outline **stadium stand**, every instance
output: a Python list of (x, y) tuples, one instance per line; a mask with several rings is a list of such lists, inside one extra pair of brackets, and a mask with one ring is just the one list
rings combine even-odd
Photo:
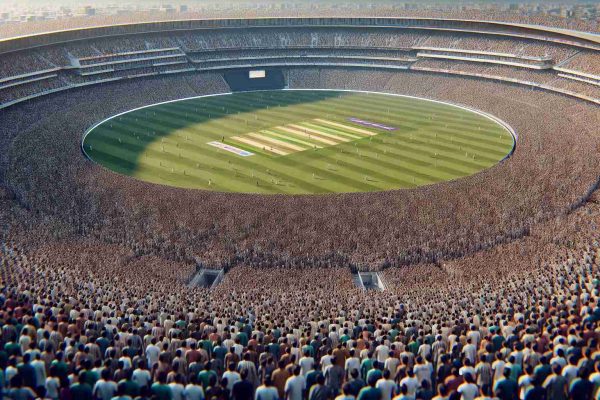
[[(260, 20), (260, 25), (273, 25), (267, 34), (264, 28), (255, 27), (232, 32), (239, 24), (252, 25), (252, 21), (232, 20), (229, 28), (204, 29), (205, 21), (197, 21), (198, 29), (185, 32), (173, 31), (168, 23), (158, 24), (156, 28), (165, 32), (142, 34), (145, 25), (122, 26), (122, 30), (133, 32), (128, 36), (93, 38), (94, 29), (80, 30), (89, 39), (73, 42), (67, 37), (61, 39), (57, 33), (27, 37), (29, 41), (56, 43), (52, 46), (36, 45), (35, 51), (19, 50), (32, 45), (19, 40), (5, 41), (3, 48), (13, 50), (0, 60), (6, 64), (7, 77), (2, 79), (0, 90), (4, 104), (12, 104), (24, 98), (95, 83), (168, 73), (203, 71), (256, 67), (287, 67), (298, 65), (340, 66), (385, 69), (410, 69), (414, 62), (416, 69), (432, 71), (459, 71), (463, 74), (475, 73), (479, 76), (500, 76), (516, 82), (523, 81), (522, 76), (531, 76), (519, 69), (553, 70), (557, 78), (559, 73), (579, 76), (581, 85), (571, 84), (575, 91), (559, 89), (564, 94), (582, 95), (584, 99), (597, 100), (593, 88), (585, 88), (586, 80), (597, 80), (593, 69), (582, 69), (584, 65), (593, 66), (595, 52), (586, 49), (599, 46), (594, 40), (575, 34), (548, 32), (542, 37), (537, 28), (525, 33), (521, 26), (474, 23), (433, 20), (396, 20), (399, 29), (380, 28), (377, 24), (388, 21), (375, 19), (353, 20), (357, 28), (340, 27), (346, 20), (329, 18), (319, 22), (320, 26), (314, 26), (312, 20), (305, 22), (311, 26), (293, 29), (285, 27), (286, 19)], [(422, 59), (446, 60), (449, 68), (426, 67), (435, 63), (421, 62)], [(548, 90), (555, 90), (556, 86), (533, 79), (524, 81)], [(477, 67), (464, 68), (465, 62), (479, 63), (487, 67), (483, 72)], [(487, 73), (495, 70), (494, 65), (502, 66), (506, 72), (499, 75)], [(305, 24), (302, 19), (287, 19), (292, 26)], [(109, 28), (96, 28), (99, 32)], [(481, 32), (472, 33), (475, 28)], [(221, 24), (227, 26), (225, 19)]]

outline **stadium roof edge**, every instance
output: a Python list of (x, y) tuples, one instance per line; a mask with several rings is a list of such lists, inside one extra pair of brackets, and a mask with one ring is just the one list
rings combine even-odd
[[(289, 21), (308, 20), (314, 21), (321, 20), (330, 20), (330, 24), (318, 24), (314, 23), (298, 24), (292, 26), (334, 26), (338, 25), (350, 26), (355, 24), (344, 22), (349, 20), (398, 21), (424, 21), (487, 25), (491, 27), (499, 27), (520, 29), (568, 37), (586, 42), (595, 46), (600, 46), (600, 34), (548, 26), (499, 21), (434, 17), (384, 17), (368, 16), (320, 16), (312, 16), (232, 18), (180, 19), (124, 23), (58, 30), (4, 38), (0, 38), (0, 53), (22, 50), (48, 45), (58, 44), (70, 41), (92, 39), (99, 37), (104, 37), (166, 32), (182, 30), (234, 28), (280, 27), (284, 25), (224, 25), (217, 25), (225, 21), (263, 21), (267, 20), (276, 21), (289, 20)], [(79, 37), (64, 38), (67, 34), (98, 32), (98, 35), (83, 35)], [(427, 26), (412, 26), (397, 25), (398, 28), (416, 28), (427, 29)], [(368, 26), (394, 27), (394, 25), (384, 24), (374, 24)], [(356, 27), (364, 27), (368, 25), (356, 23)], [(210, 26), (211, 22), (218, 23), (214, 26)], [(46, 39), (56, 37), (56, 41)], [(151, 29), (144, 31), (144, 26)], [(173, 24), (182, 26), (176, 28)], [(501, 32), (488, 32), (492, 34)], [(516, 31), (514, 36), (519, 36)], [(23, 46), (17, 44), (22, 42)]]

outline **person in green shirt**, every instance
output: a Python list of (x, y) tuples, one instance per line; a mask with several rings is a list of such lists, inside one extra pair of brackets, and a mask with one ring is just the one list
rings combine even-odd
[(118, 382), (118, 394), (125, 396), (130, 396), (131, 398), (135, 398), (141, 394), (141, 388), (139, 384), (132, 380), (133, 369), (129, 369), (127, 373), (127, 377)]
[(271, 332), (274, 338), (277, 340), (281, 337), (281, 330), (280, 332), (279, 328), (275, 327)]
[(235, 339), (239, 339), (239, 342), (242, 346), (246, 347), (248, 344), (248, 340), (249, 342), (248, 336), (244, 331), (240, 331), (237, 335), (237, 338)]
[[(96, 383), (99, 379), (100, 377), (97, 372), (93, 371), (92, 370), (92, 364), (91, 360), (85, 360), (83, 363), (83, 369), (79, 375), (84, 377), (83, 378), (82, 384), (84, 382), (88, 384), (89, 386), (93, 388)], [(83, 374), (82, 376), (81, 374), (82, 372)]]
[(419, 340), (414, 336), (413, 335), (411, 342), (407, 345), (407, 349), (412, 353), (415, 355), (417, 355), (419, 348), (421, 344)]
[(108, 333), (104, 330), (101, 335), (102, 336), (97, 339), (96, 340), (96, 344), (99, 346), (100, 350), (100, 354), (105, 354), (106, 349), (110, 346), (110, 342), (107, 337)]
[(227, 351), (226, 347), (222, 345), (222, 339), (219, 338), (216, 343), (212, 348), (212, 353), (214, 356), (214, 358), (224, 361)]
[(500, 334), (499, 333), (499, 329), (497, 329), (496, 332), (497, 333), (493, 335), (492, 339), (492, 343), (494, 347), (494, 351), (500, 351), (505, 341), (505, 338)]
[(369, 353), (367, 358), (364, 359), (361, 363), (360, 370), (362, 379), (366, 380), (367, 379), (367, 375), (373, 368), (372, 354), (370, 353)]
[(280, 347), (276, 340), (273, 341), (273, 342), (268, 345), (268, 350), (275, 360), (279, 360), (280, 356)]
[(205, 364), (204, 369), (198, 375), (198, 379), (199, 381), (202, 385), (205, 392), (209, 385), (211, 376), (215, 376), (215, 378), (217, 378), (217, 374), (211, 369), (212, 365), (210, 361)]
[(93, 398), (92, 386), (85, 382), (85, 371), (80, 371), (77, 377), (77, 382), (73, 383), (70, 387), (70, 392), (73, 399), (82, 400), (92, 400)]
[(60, 351), (56, 353), (55, 358), (51, 363), (51, 366), (55, 366), (56, 370), (56, 375), (59, 379), (63, 380), (67, 378), (69, 372), (68, 371), (68, 364), (63, 361), (63, 352)]
[(348, 333), (349, 333), (347, 328), (346, 327), (343, 331), (342, 337), (341, 335), (340, 338), (340, 343), (346, 343), (349, 339), (350, 341), (350, 337)]
[(210, 341), (206, 336), (199, 342), (202, 343), (202, 347), (207, 351), (209, 359), (212, 358), (213, 354), (213, 343), (214, 342)]
[(507, 400), (514, 399), (518, 398), (518, 386), (517, 382), (511, 379), (511, 372), (510, 368), (505, 368), (503, 372), (503, 378), (499, 379), (494, 385), (494, 392), (499, 399), (503, 400)]
[(154, 399), (159, 400), (172, 400), (172, 394), (171, 389), (166, 383), (167, 374), (165, 372), (161, 372), (158, 376), (158, 382), (155, 382), (151, 387), (151, 392)]
[(372, 376), (368, 381), (368, 386), (361, 389), (358, 395), (357, 400), (381, 400), (382, 394), (381, 390), (375, 387), (377, 380)]
[(4, 350), (10, 358), (10, 356), (15, 356), (17, 357), (21, 355), (21, 346), (17, 343), (13, 341), (8, 341), (4, 346)]
[(312, 386), (317, 383), (317, 380), (320, 375), (322, 375), (321, 371), (318, 369), (312, 369), (306, 376), (306, 393), (307, 395), (309, 391)]
[(313, 346), (309, 345), (310, 344), (306, 344), (302, 346), (301, 350), (302, 354), (308, 353), (310, 357), (314, 357), (315, 354)]
[(383, 372), (379, 369), (379, 365), (376, 365), (366, 373), (366, 381), (369, 382), (373, 379), (374, 379), (376, 383), (377, 381), (383, 377)]
[(311, 341), (310, 343), (310, 347), (312, 347), (312, 355), (314, 358), (316, 354), (317, 354), (320, 347), (320, 341), (316, 338), (318, 337), (314, 337)]

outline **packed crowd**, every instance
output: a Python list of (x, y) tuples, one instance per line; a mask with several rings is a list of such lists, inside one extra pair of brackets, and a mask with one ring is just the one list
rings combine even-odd
[(78, 143), (81, 133), (94, 123), (116, 113), (151, 103), (203, 94), (225, 92), (229, 89), (218, 74), (203, 74), (143, 80), (90, 88), (45, 99), (41, 104), (6, 110), (2, 115), (3, 138), (10, 152), (2, 154), (2, 177), (20, 205), (60, 219), (62, 223), (52, 227), (59, 236), (71, 230), (130, 247), (137, 254), (159, 256), (175, 261), (191, 262), (197, 257), (210, 267), (230, 267), (241, 264), (252, 266), (353, 265), (362, 269), (375, 269), (459, 257), (528, 235), (535, 223), (562, 215), (580, 204), (597, 184), (598, 159), (595, 155), (598, 139), (593, 133), (598, 114), (595, 107), (555, 95), (489, 82), (424, 74), (322, 69), (291, 69), (287, 78), (291, 88), (330, 88), (375, 90), (433, 98), (469, 105), (495, 115), (509, 123), (520, 136), (517, 151), (510, 161), (468, 178), (415, 190), (316, 197), (274, 197), (190, 191), (146, 184), (108, 172), (82, 159)]

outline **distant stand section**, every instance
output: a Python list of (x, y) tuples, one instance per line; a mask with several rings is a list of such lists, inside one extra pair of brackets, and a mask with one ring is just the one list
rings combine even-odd
[(241, 91), (264, 90), (283, 89), (285, 86), (285, 78), (282, 70), (275, 68), (246, 68), (227, 71), (224, 72), (224, 78), (232, 92)]

